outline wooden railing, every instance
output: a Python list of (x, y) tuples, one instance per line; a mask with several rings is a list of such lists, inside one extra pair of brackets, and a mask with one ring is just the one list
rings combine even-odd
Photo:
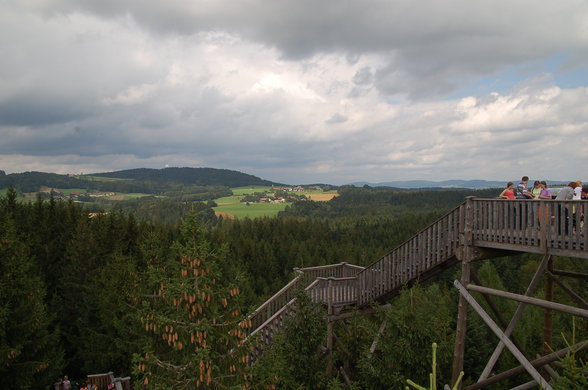
[(417, 280), (424, 281), (458, 262), (460, 247), (467, 245), (476, 247), (584, 258), (588, 258), (588, 235), (585, 231), (584, 220), (584, 211), (588, 211), (588, 201), (518, 200), (483, 199), (469, 198), (466, 202), (455, 208), (396, 248), (365, 268), (344, 263), (326, 266), (296, 269), (299, 275), (260, 307), (249, 318), (252, 322), (250, 334), (259, 334), (263, 344), (270, 343), (274, 333), (281, 324), (290, 307), (294, 302), (297, 289), (306, 289), (314, 302), (330, 303), (335, 306), (352, 305), (364, 306), (374, 301), (383, 300), (399, 291), (404, 286)]
[(305, 289), (318, 278), (333, 277), (342, 278), (352, 276), (364, 268), (343, 262), (337, 264), (303, 268), (296, 268), (295, 270), (298, 274), (294, 279), (256, 309), (247, 319), (252, 322), (248, 330), (250, 334), (262, 326), (271, 318), (288, 304), (295, 296), (298, 289)]
[(358, 279), (358, 305), (362, 306), (379, 299), (401, 289), (406, 284), (424, 276), (427, 271), (435, 271), (436, 267), (446, 266), (448, 261), (455, 258), (455, 253), (459, 243), (460, 227), (464, 227), (464, 203), (445, 215), (435, 222), (424, 229), (392, 251), (388, 253), (367, 267), (357, 275)]
[(432, 276), (437, 272), (457, 262), (456, 253), (459, 246), (466, 244), (479, 247), (584, 258), (588, 258), (588, 235), (584, 226), (584, 212), (588, 210), (588, 201), (521, 200), (484, 199), (470, 198), (467, 201), (367, 267), (358, 274), (358, 305), (362, 306), (398, 291), (404, 285), (418, 279), (423, 280)]
[(484, 247), (522, 251), (583, 258), (588, 258), (588, 235), (585, 230), (584, 213), (588, 211), (588, 201), (520, 200), (474, 199), (472, 201), (472, 230), (474, 245)]
[(358, 291), (357, 276), (350, 277), (341, 277), (337, 278), (333, 277), (325, 278), (321, 277), (316, 279), (316, 283), (313, 283), (312, 288), (307, 290), (309, 295), (314, 302), (319, 303), (330, 303), (334, 306), (338, 306), (351, 305), (357, 303), (357, 293)]
[[(250, 355), (250, 361), (254, 362), (256, 358), (262, 354), (266, 346), (271, 344), (275, 333), (279, 329), (283, 322), (285, 317), (288, 315), (292, 306), (296, 301), (295, 297), (291, 299), (278, 310), (263, 323), (252, 331), (247, 338), (258, 337), (254, 350)], [(318, 279), (305, 288), (306, 291), (313, 289), (315, 285), (320, 284)]]

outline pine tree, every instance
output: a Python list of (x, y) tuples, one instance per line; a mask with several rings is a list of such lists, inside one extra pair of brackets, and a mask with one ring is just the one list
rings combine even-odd
[(46, 291), (26, 245), (18, 239), (13, 217), (16, 205), (4, 209), (0, 241), (0, 388), (19, 388), (24, 389), (37, 388), (41, 385), (46, 385), (59, 376), (61, 369), (63, 355), (58, 343), (59, 333), (50, 327), (52, 316), (47, 310), (44, 300)]
[(239, 304), (239, 288), (234, 284), (236, 280), (223, 280), (219, 271), (222, 262), (228, 261), (225, 249), (213, 249), (205, 237), (202, 228), (196, 223), (196, 215), (192, 214), (180, 229), (180, 238), (173, 244), (170, 256), (166, 258), (154, 256), (148, 260), (147, 281), (154, 288), (154, 292), (142, 302), (141, 320), (145, 330), (150, 336), (146, 341), (142, 356), (135, 356), (136, 368), (135, 372), (141, 383), (151, 389), (222, 388), (235, 385), (246, 386), (247, 381), (245, 372), (249, 354), (242, 344), (245, 337)]

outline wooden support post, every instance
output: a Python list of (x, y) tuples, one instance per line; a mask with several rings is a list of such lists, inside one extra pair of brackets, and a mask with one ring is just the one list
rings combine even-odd
[[(539, 285), (539, 283), (544, 272), (551, 257), (550, 255), (546, 255), (536, 271), (529, 285), (525, 294), (527, 296), (533, 295)], [(487, 378), (494, 367), (504, 347), (504, 344), (501, 340), (494, 351), (485, 368), (477, 381), (481, 381)], [(509, 324), (504, 333), (508, 337), (510, 337), (526, 306), (524, 303), (520, 303), (517, 308)]]
[[(473, 197), (468, 197), (464, 206), (460, 207), (459, 220), (459, 236), (460, 246), (458, 249), (458, 257), (462, 264), (461, 277), (461, 283), (465, 285), (469, 284), (471, 271), (471, 261), (473, 258), (473, 249), (472, 245), (473, 239), (472, 234), (473, 212)], [(454, 349), (454, 357), (452, 367), (452, 387), (456, 383), (463, 369), (464, 362), (465, 344), (467, 328), (467, 319), (468, 303), (461, 294), (458, 303), (458, 307), (456, 329), (456, 335)]]
[[(454, 349), (454, 356), (452, 368), (452, 377), (451, 386), (455, 385), (460, 374), (463, 370), (464, 361), (465, 345), (467, 326), (467, 318), (468, 304), (466, 299), (460, 295), (458, 303), (458, 308), (456, 330), (456, 335)], [(469, 283), (470, 265), (470, 261), (463, 261), (462, 265), (461, 282), (466, 284)]]
[(369, 351), (368, 358), (372, 358), (371, 357), (375, 351), (380, 338), (384, 331), (387, 325), (387, 321), (385, 319), (380, 326), (378, 331), (371, 346)]
[[(552, 309), (545, 309), (544, 313), (543, 348), (543, 353), (546, 354), (550, 352), (552, 345), (553, 315)], [(549, 301), (553, 301), (554, 297), (554, 293), (553, 288), (554, 288), (553, 279), (549, 277), (546, 278), (545, 296), (545, 300)], [(552, 258), (548, 263), (546, 273), (549, 274), (553, 271), (554, 267)]]
[(547, 271), (546, 273), (549, 278), (551, 279), (560, 287), (574, 300), (584, 309), (588, 309), (588, 302), (587, 302), (581, 297), (577, 294), (566, 284), (557, 278), (551, 272)]
[(463, 286), (456, 280), (454, 284), (462, 296), (466, 299), (468, 303), (478, 314), (482, 319), (499, 338), (502, 342), (536, 382), (540, 384), (544, 390), (553, 390), (549, 383), (545, 380), (518, 349), (514, 345), (508, 337), (496, 324), (471, 295), (464, 286)]
[[(326, 375), (330, 378), (333, 374), (333, 356), (332, 352), (333, 346), (333, 337), (334, 321), (327, 320), (327, 354), (328, 352), (327, 360)], [(333, 315), (333, 278), (329, 278), (327, 285), (327, 295), (328, 293), (327, 302), (327, 308), (329, 316)]]

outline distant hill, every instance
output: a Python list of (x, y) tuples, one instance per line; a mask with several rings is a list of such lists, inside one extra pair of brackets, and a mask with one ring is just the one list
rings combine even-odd
[(96, 173), (88, 175), (89, 176), (137, 180), (142, 181), (169, 182), (205, 186), (209, 186), (214, 185), (230, 187), (253, 186), (263, 186), (282, 185), (281, 183), (277, 183), (262, 179), (258, 177), (233, 170), (209, 168), (170, 167), (168, 168), (158, 169), (142, 168), (102, 173)]
[(37, 192), (41, 187), (58, 188), (86, 188), (88, 183), (84, 180), (80, 180), (74, 177), (52, 173), (38, 172), (32, 172), (16, 173), (5, 175), (0, 175), (0, 190), (11, 186), (16, 188), (23, 192)]
[[(351, 183), (352, 185), (359, 186), (367, 185), (371, 187), (382, 187), (405, 188), (461, 188), (474, 189), (497, 188), (503, 188), (508, 180), (502, 181), (472, 180), (455, 180), (437, 181), (415, 180), (409, 181), (395, 181), (374, 183), (364, 182), (359, 182)], [(560, 184), (564, 183), (564, 181), (547, 181), (551, 185)], [(516, 184), (517, 181), (510, 179)]]
[[(134, 169), (77, 176), (73, 176), (41, 172), (30, 172), (7, 174), (0, 174), (0, 190), (12, 186), (23, 192), (37, 192), (43, 187), (66, 189), (73, 188), (88, 189), (105, 191), (159, 193), (178, 185), (209, 187), (214, 186), (231, 187), (285, 185), (281, 183), (270, 182), (255, 176), (232, 170), (208, 168), (172, 168), (156, 169), (140, 168)], [(115, 178), (124, 180), (108, 182), (93, 181), (93, 177)]]

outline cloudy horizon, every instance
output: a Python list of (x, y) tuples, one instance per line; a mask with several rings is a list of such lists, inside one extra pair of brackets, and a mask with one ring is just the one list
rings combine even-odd
[(102, 172), (135, 168), (208, 167), (236, 170), (276, 182), (341, 184), (364, 181), (480, 179), (511, 180), (525, 176), (562, 180), (587, 179), (582, 169), (588, 161), (588, 2), (584, 0), (541, 2), (528, 0), (492, 1), (327, 0), (323, 1), (259, 0), (239, 1), (219, 0), (147, 2), (135, 0), (51, 0), (27, 1), (7, 0), (0, 4), (0, 169), (7, 173), (38, 171), (61, 173)]

